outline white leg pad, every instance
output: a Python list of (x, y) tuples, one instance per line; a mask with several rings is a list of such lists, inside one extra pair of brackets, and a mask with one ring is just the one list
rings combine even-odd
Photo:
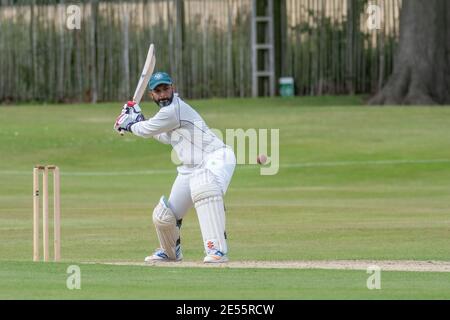
[(218, 250), (225, 254), (227, 253), (227, 246), (225, 232), (225, 214), (222, 191), (220, 187), (217, 183), (213, 174), (208, 169), (201, 169), (194, 172), (190, 180), (191, 196), (196, 209), (204, 244), (206, 254)]
[(175, 261), (180, 252), (180, 231), (177, 225), (177, 220), (175, 216), (171, 210), (168, 206), (167, 202), (164, 196), (162, 196), (158, 204), (155, 208), (153, 212), (153, 223), (154, 223), (161, 248), (165, 251), (169, 258)]

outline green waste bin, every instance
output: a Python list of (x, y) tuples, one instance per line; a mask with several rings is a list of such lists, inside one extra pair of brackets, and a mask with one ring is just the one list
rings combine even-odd
[(285, 97), (290, 97), (294, 96), (294, 79), (291, 77), (283, 77), (279, 79), (279, 88), (280, 96)]

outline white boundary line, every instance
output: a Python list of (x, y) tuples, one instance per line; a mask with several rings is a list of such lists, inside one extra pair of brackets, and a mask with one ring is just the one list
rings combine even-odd
[[(368, 165), (392, 165), (415, 164), (443, 164), (450, 163), (450, 159), (430, 159), (428, 160), (380, 160), (358, 161), (345, 161), (323, 162), (314, 162), (292, 163), (281, 164), (280, 168), (298, 168), (321, 167), (334, 167), (345, 166)], [(160, 169), (137, 171), (105, 171), (101, 172), (97, 171), (88, 172), (90, 171), (81, 172), (69, 171), (61, 172), (61, 175), (68, 176), (114, 176), (137, 175), (175, 174), (177, 173), (175, 166), (173, 169)], [(0, 175), (29, 175), (31, 171), (0, 170)], [(261, 167), (258, 165), (238, 165), (237, 170), (252, 170)]]
[(296, 167), (325, 167), (342, 166), (365, 165), (386, 165), (409, 164), (425, 164), (446, 163), (450, 163), (450, 159), (432, 159), (430, 160), (380, 160), (358, 161), (349, 161), (327, 162), (320, 162), (298, 163), (281, 165), (281, 167), (285, 167), (289, 168)]

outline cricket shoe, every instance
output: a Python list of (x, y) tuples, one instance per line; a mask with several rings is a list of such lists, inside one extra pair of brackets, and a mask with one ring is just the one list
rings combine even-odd
[(229, 259), (228, 258), (225, 254), (218, 250), (216, 250), (211, 252), (210, 252), (206, 255), (204, 259), (204, 263), (221, 263), (228, 262)]
[(176, 254), (176, 259), (170, 259), (167, 254), (163, 249), (157, 249), (151, 256), (147, 256), (144, 260), (146, 263), (157, 262), (174, 262), (181, 261), (183, 258), (182, 251), (181, 253), (181, 248), (178, 248)]

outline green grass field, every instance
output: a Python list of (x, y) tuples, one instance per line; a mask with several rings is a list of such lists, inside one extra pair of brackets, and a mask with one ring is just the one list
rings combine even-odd
[[(382, 272), (382, 290), (368, 290), (366, 286), (367, 272), (342, 270), (157, 268), (133, 266), (89, 265), (80, 262), (132, 261), (140, 262), (158, 245), (151, 218), (153, 208), (162, 194), (168, 195), (176, 172), (170, 157), (171, 147), (129, 135), (122, 138), (111, 129), (122, 104), (94, 105), (39, 105), (1, 106), (0, 149), (0, 299), (52, 299), (56, 298), (147, 299), (420, 299), (450, 298), (450, 278), (448, 273)], [(190, 101), (212, 128), (269, 128), (280, 129), (280, 170), (276, 176), (261, 176), (259, 166), (238, 165), (226, 197), (230, 260), (282, 261), (295, 260), (429, 260), (450, 261), (450, 107), (365, 107), (359, 97), (324, 97), (320, 98), (266, 99), (221, 99)], [(62, 223), (62, 262), (57, 264), (32, 263), (32, 167), (38, 164), (58, 164), (61, 170)], [(199, 261), (203, 258), (201, 236), (196, 216), (193, 209), (183, 221), (182, 240), (185, 261)], [(66, 289), (66, 267), (71, 264), (79, 264), (82, 270), (82, 290)], [(154, 104), (146, 102), (141, 105), (147, 117), (157, 111)]]

